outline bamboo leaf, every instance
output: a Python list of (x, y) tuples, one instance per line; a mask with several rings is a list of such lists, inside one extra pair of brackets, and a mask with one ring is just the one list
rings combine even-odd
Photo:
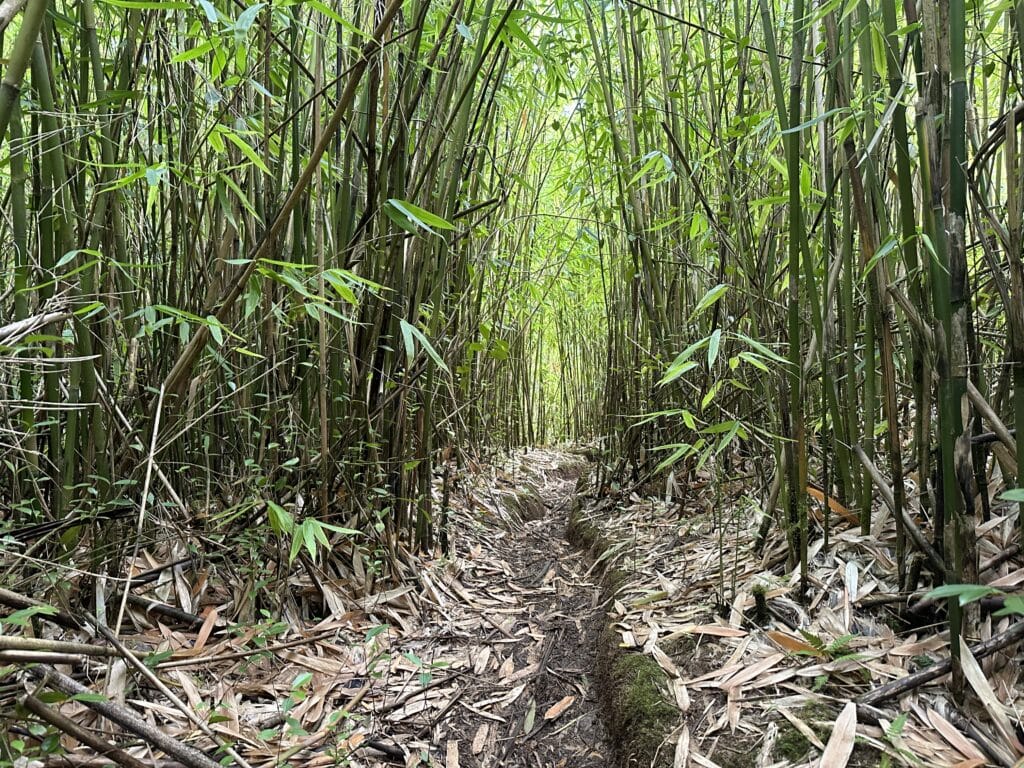
[(717, 360), (719, 351), (720, 343), (722, 335), (722, 330), (719, 328), (713, 331), (709, 338), (707, 360), (709, 368), (712, 368)]
[(174, 64), (188, 62), (202, 57), (214, 49), (214, 42), (211, 40), (207, 40), (192, 48), (178, 53), (171, 58), (171, 63)]
[(391, 198), (386, 203), (414, 225), (433, 234), (437, 235), (436, 229), (453, 230), (455, 226), (441, 217), (407, 201)]
[(222, 131), (225, 137), (230, 141), (255, 165), (268, 176), (272, 174), (269, 169), (253, 148), (240, 136), (232, 130), (222, 127)]
[(103, 4), (125, 9), (146, 10), (188, 10), (191, 6), (186, 2), (180, 2), (176, 0), (98, 0)]
[(450, 375), (450, 370), (428, 339), (418, 328), (402, 319), (400, 325), (406, 350), (407, 366), (412, 367), (416, 349), (416, 343), (418, 342), (438, 367)]
[(691, 318), (713, 305), (725, 295), (729, 291), (729, 286), (721, 283), (708, 290), (691, 313)]

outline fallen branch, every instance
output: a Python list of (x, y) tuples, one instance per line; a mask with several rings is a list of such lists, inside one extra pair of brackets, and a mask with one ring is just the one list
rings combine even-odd
[[(863, 695), (857, 700), (857, 704), (876, 705), (900, 696), (950, 672), (953, 664), (952, 658), (947, 658), (922, 670), (890, 682)], [(1024, 639), (1024, 621), (1020, 621), (1002, 633), (975, 645), (970, 648), (972, 655), (979, 660)]]
[(81, 703), (121, 727), (190, 768), (221, 768), (223, 767), (198, 749), (172, 738), (144, 720), (133, 711), (107, 700), (95, 700), (93, 691), (67, 676), (48, 666), (36, 666), (26, 670), (28, 675), (46, 685), (50, 685), (69, 695), (75, 696), (87, 694), (81, 697)]
[(101, 755), (126, 768), (150, 768), (145, 763), (116, 746), (105, 741), (94, 734), (58, 712), (48, 707), (32, 695), (24, 696), (21, 703), (31, 712), (55, 728), (94, 750)]
[[(935, 549), (930, 544), (906, 509), (902, 509), (901, 514), (905, 529), (919, 549), (927, 558), (936, 574), (944, 574), (946, 569), (943, 559)], [(887, 507), (894, 512), (896, 508), (893, 492), (886, 482), (877, 468), (860, 446), (855, 444), (853, 449), (857, 457), (868, 472), (874, 484), (878, 489)]]

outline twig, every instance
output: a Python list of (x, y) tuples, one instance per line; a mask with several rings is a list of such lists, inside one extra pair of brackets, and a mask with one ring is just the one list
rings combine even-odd
[[(858, 704), (876, 705), (900, 696), (948, 673), (952, 670), (952, 658), (946, 658), (922, 670), (890, 682), (865, 694), (858, 699)], [(1020, 621), (1002, 633), (971, 647), (971, 652), (975, 659), (979, 660), (1024, 639), (1024, 621)]]
[[(901, 514), (904, 527), (919, 549), (928, 559), (936, 574), (945, 574), (945, 564), (942, 558), (930, 544), (906, 509), (902, 509)], [(859, 445), (854, 444), (853, 449), (858, 458), (869, 474), (887, 506), (891, 511), (895, 511), (895, 503), (892, 489), (888, 485), (877, 468)]]
[(16, 650), (21, 651), (46, 651), (89, 656), (113, 656), (118, 654), (105, 646), (90, 644), (11, 635), (0, 635), (0, 651)]
[(127, 603), (142, 609), (147, 613), (156, 613), (183, 623), (189, 627), (201, 626), (203, 622), (202, 617), (179, 608), (131, 593), (127, 593)]
[(68, 718), (45, 705), (33, 695), (28, 694), (22, 698), (22, 704), (31, 712), (57, 729), (88, 746), (100, 754), (126, 768), (150, 768), (145, 763), (116, 746), (105, 741)]
[(986, 572), (995, 568), (1011, 559), (1019, 553), (1021, 548), (1019, 544), (1013, 544), (997, 554), (990, 559), (981, 563), (979, 569), (979, 575), (983, 575)]
[(191, 658), (170, 660), (156, 665), (161, 669), (175, 668), (218, 663), (232, 660), (245, 659), (258, 654), (269, 653), (307, 644), (314, 643), (336, 634), (336, 630), (332, 629), (312, 636), (252, 649), (235, 652), (203, 658)]
[(130, 578), (127, 583), (127, 589), (133, 589), (150, 583), (157, 580), (162, 572), (186, 564), (192, 564), (195, 558), (190, 555), (140, 573)]
[(416, 697), (425, 693), (430, 690), (444, 685), (450, 682), (454, 679), (467, 674), (467, 672), (457, 670), (444, 677), (440, 677), (436, 678), (427, 684), (397, 699), (389, 704), (384, 705), (375, 711), (375, 715), (379, 717), (398, 709), (406, 703)]
[(53, 686), (67, 694), (74, 696), (89, 694), (81, 697), (81, 701), (89, 708), (191, 768), (223, 768), (219, 764), (197, 749), (172, 738), (144, 720), (134, 712), (105, 699), (97, 700), (92, 695), (93, 691), (51, 667), (44, 665), (28, 668), (25, 672), (33, 678)]
[[(38, 760), (39, 768), (108, 768), (110, 760), (98, 755), (86, 755), (75, 753), (66, 753), (68, 754), (41, 756)], [(165, 759), (148, 760), (145, 764), (145, 768), (188, 768), (178, 761)], [(33, 765), (38, 761), (34, 760)]]
[[(134, 562), (137, 557), (144, 524), (155, 458), (156, 448), (160, 425), (165, 389), (161, 386), (159, 392), (154, 419), (150, 444), (137, 520), (136, 538), (130, 562)], [(118, 612), (113, 631), (115, 635), (119, 634), (130, 594), (130, 590), (126, 588), (120, 601)]]
[[(39, 328), (49, 324), (65, 320), (73, 315), (65, 310), (38, 314), (0, 327), (0, 343), (10, 346), (15, 343), (18, 339)], [(0, 3), (0, 32), (4, 25), (4, 14), (11, 3), (9, 2)], [(14, 0), (16, 4), (21, 4), (25, 0)]]

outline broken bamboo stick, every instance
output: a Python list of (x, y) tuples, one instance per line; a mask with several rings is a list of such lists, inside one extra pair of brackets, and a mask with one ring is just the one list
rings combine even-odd
[[(949, 657), (922, 670), (892, 681), (861, 696), (856, 703), (874, 706), (900, 696), (948, 673), (952, 670), (952, 658)], [(979, 660), (1024, 639), (1024, 621), (1020, 621), (1002, 633), (970, 647), (972, 655)]]
[[(943, 559), (927, 540), (913, 519), (904, 508), (901, 513), (905, 529), (921, 552), (926, 556), (936, 573), (944, 574), (946, 569)], [(854, 444), (853, 449), (857, 457), (868, 472), (874, 484), (879, 491), (886, 505), (891, 511), (895, 511), (896, 506), (892, 489), (888, 485), (877, 468), (859, 445)]]

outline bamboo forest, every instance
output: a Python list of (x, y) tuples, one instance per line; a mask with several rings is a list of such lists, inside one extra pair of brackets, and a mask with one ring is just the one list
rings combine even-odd
[(0, 0), (0, 768), (384, 768), (1024, 767), (1024, 487), (1016, 438), (1024, 422), (1024, 0)]

